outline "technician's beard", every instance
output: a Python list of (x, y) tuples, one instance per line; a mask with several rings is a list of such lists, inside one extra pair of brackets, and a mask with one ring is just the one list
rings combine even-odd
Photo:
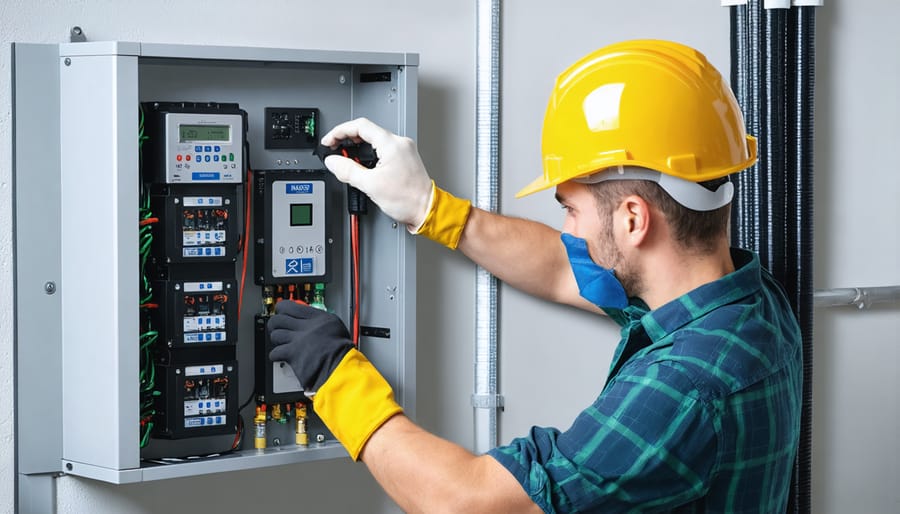
[(622, 285), (627, 297), (640, 297), (644, 290), (644, 285), (642, 277), (632, 265), (626, 261), (623, 254), (614, 239), (612, 217), (612, 213), (602, 213), (600, 218), (604, 220), (601, 229), (598, 242), (599, 264), (604, 267), (613, 270), (616, 278)]

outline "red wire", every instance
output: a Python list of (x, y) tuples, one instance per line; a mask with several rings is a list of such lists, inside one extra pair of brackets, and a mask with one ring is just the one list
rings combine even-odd
[(250, 224), (250, 200), (252, 185), (252, 171), (248, 166), (247, 173), (247, 182), (245, 186), (246, 193), (245, 198), (245, 216), (244, 239), (242, 243), (242, 249), (243, 253), (242, 260), (242, 271), (238, 307), (238, 319), (240, 318), (246, 275), (247, 265)]
[(139, 226), (144, 226), (153, 223), (159, 222), (159, 218), (155, 217), (150, 217), (152, 218), (148, 218), (141, 220), (140, 219)]
[(358, 347), (359, 343), (360, 321), (360, 317), (359, 313), (360, 307), (360, 282), (359, 278), (360, 258), (359, 223), (359, 217), (355, 214), (351, 214), (351, 249), (353, 264), (352, 266), (353, 272), (353, 343)]

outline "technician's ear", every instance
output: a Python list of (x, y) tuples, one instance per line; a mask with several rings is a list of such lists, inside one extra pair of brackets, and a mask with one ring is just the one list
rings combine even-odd
[(637, 246), (643, 243), (649, 232), (651, 225), (651, 210), (649, 205), (642, 197), (635, 195), (629, 195), (624, 198), (620, 204), (619, 210), (621, 214), (622, 234), (624, 237), (624, 241), (633, 246)]

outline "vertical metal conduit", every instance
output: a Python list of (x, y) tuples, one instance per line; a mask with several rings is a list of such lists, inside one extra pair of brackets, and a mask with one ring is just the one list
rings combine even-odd
[(732, 209), (732, 239), (734, 244), (758, 252), (762, 262), (784, 286), (801, 328), (804, 360), (800, 442), (792, 479), (787, 512), (808, 513), (811, 509), (812, 339), (813, 286), (812, 282), (813, 186), (813, 103), (814, 81), (814, 7), (791, 7), (789, 2), (778, 3), (785, 8), (765, 9), (761, 0), (750, 0), (745, 4), (731, 7), (732, 45), (732, 86), (743, 109), (748, 131), (759, 138), (759, 162), (755, 167), (736, 176), (737, 193)]
[(785, 223), (790, 229), (787, 239), (790, 244), (789, 253), (793, 258), (793, 265), (785, 276), (793, 280), (789, 286), (803, 337), (803, 394), (800, 441), (795, 472), (795, 511), (802, 513), (811, 512), (813, 388), (813, 296), (813, 264), (814, 168), (813, 164), (815, 57), (815, 7), (795, 7), (789, 10), (788, 52), (795, 64), (788, 67), (789, 95), (786, 95), (789, 135), (787, 143), (789, 172), (788, 195), (792, 204), (791, 213), (796, 217)]
[[(475, 205), (483, 210), (496, 211), (498, 206), (500, 90), (500, 0), (477, 0), (476, 97), (476, 178)], [(474, 387), (472, 402), (474, 409), (474, 452), (483, 453), (498, 445), (498, 411), (502, 406), (502, 398), (498, 393), (498, 283), (497, 279), (483, 268), (478, 267), (476, 273), (476, 287)]]

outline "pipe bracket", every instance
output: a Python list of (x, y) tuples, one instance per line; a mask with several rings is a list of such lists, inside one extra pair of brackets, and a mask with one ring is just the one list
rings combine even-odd
[(504, 398), (502, 395), (478, 394), (473, 394), (471, 398), (471, 403), (474, 408), (487, 409), (504, 409)]

